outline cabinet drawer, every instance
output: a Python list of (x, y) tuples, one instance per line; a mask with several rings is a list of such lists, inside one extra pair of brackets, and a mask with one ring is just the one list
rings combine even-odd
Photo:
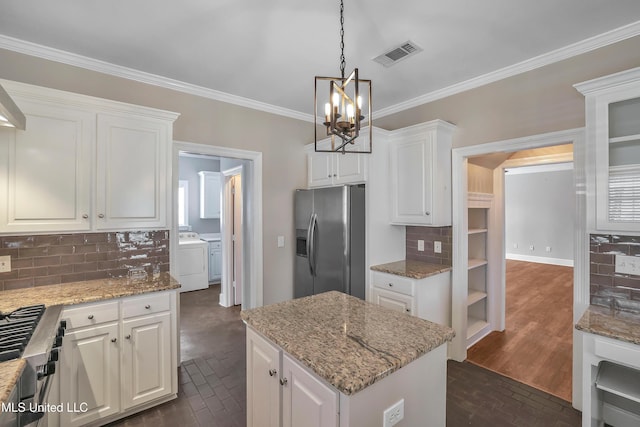
[(414, 281), (410, 279), (390, 274), (376, 272), (372, 272), (372, 285), (377, 288), (389, 290), (410, 296), (414, 296)]
[(622, 363), (635, 368), (640, 368), (640, 347), (632, 344), (614, 340), (598, 338), (596, 338), (594, 351), (596, 356)]
[(132, 298), (123, 300), (122, 304), (123, 318), (133, 317), (170, 310), (170, 294), (166, 293), (154, 295), (146, 295), (142, 297)]
[(222, 246), (221, 241), (220, 241), (209, 242), (211, 250), (212, 249), (221, 249)]
[(115, 301), (110, 302), (95, 304), (72, 308), (65, 308), (61, 319), (67, 319), (67, 328), (71, 330), (113, 321), (117, 321), (119, 317), (118, 310), (118, 302)]

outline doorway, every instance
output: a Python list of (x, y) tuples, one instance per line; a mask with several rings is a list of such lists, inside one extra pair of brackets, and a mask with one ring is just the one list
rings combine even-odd
[[(505, 158), (512, 152), (572, 143), (575, 169), (575, 185), (574, 264), (572, 322), (576, 322), (589, 303), (588, 272), (588, 242), (585, 233), (581, 231), (586, 229), (586, 197), (584, 190), (585, 174), (583, 136), (583, 129), (569, 130), (454, 149), (452, 153), (453, 187), (453, 253), (452, 324), (458, 334), (451, 344), (451, 354), (454, 359), (461, 361), (467, 359), (467, 346), (466, 333), (459, 333), (467, 330), (468, 256), (467, 196), (468, 192), (467, 170), (469, 158), (497, 153)], [(504, 314), (505, 310), (506, 283), (504, 277), (506, 272), (504, 229), (495, 225), (490, 251), (497, 254), (495, 267), (498, 271), (496, 283), (491, 284), (496, 290), (494, 297), (489, 299), (493, 305), (490, 310), (494, 313)], [(580, 388), (581, 381), (582, 345), (580, 335), (573, 331), (572, 380), (572, 405), (579, 409), (582, 404)], [(494, 215), (491, 220), (493, 225), (504, 223), (503, 179), (495, 179), (493, 192), (496, 194)], [(491, 330), (505, 330), (505, 315), (498, 315), (491, 319)]]
[(222, 194), (223, 208), (223, 217), (221, 226), (223, 230), (223, 250), (222, 254), (223, 276), (222, 287), (220, 297), (220, 304), (227, 307), (242, 304), (243, 278), (243, 241), (243, 187), (242, 183), (243, 167), (238, 166), (233, 168), (222, 171), (224, 185)]

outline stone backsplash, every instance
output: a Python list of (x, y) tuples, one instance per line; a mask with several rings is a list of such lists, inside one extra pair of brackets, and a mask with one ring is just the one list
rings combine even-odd
[(590, 298), (591, 304), (620, 309), (640, 310), (640, 275), (635, 275), (615, 273), (615, 255), (621, 255), (640, 256), (640, 236), (633, 236), (598, 234), (590, 234)]
[[(452, 226), (441, 227), (406, 226), (406, 259), (450, 266), (452, 265)], [(434, 241), (440, 241), (442, 244), (442, 253), (434, 253)], [(424, 251), (418, 251), (418, 240), (424, 240)]]
[(10, 236), (0, 237), (0, 256), (10, 255), (12, 272), (0, 273), (0, 290), (5, 290), (106, 278), (127, 276), (132, 268), (144, 268), (149, 275), (157, 265), (161, 271), (169, 271), (169, 230), (159, 230), (157, 231), (139, 231), (69, 234)]

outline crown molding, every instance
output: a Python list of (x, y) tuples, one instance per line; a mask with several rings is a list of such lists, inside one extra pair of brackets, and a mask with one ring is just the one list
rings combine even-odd
[(6, 36), (0, 34), (0, 48), (69, 65), (164, 88), (257, 110), (304, 121), (313, 122), (313, 115), (303, 113), (254, 100), (199, 86), (173, 79), (125, 67), (65, 51)]
[(640, 20), (622, 27), (592, 37), (581, 41), (495, 71), (425, 94), (401, 103), (384, 108), (374, 112), (375, 118), (380, 118), (431, 102), (469, 90), (510, 77), (567, 59), (640, 35)]

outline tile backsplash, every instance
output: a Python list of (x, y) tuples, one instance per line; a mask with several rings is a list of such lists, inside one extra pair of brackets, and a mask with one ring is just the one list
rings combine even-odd
[(640, 236), (633, 236), (598, 234), (590, 234), (590, 296), (591, 304), (632, 310), (640, 310), (640, 275), (615, 273), (615, 255), (640, 256)]
[(169, 231), (165, 230), (150, 231), (105, 232), (101, 233), (6, 236), (0, 237), (0, 256), (11, 255), (11, 272), (0, 273), (0, 290), (5, 290), (104, 278), (127, 276), (131, 268), (142, 267), (150, 274), (155, 266), (159, 266), (160, 271), (169, 271)]
[[(406, 259), (450, 266), (452, 265), (452, 226), (441, 227), (406, 226)], [(442, 245), (442, 253), (434, 253), (434, 241), (440, 241)], [(424, 251), (418, 251), (418, 240), (424, 240)]]

